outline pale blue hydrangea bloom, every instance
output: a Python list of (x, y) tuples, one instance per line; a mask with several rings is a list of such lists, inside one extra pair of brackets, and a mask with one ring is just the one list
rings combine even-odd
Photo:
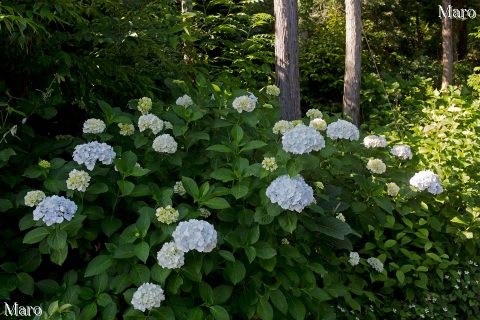
[(266, 194), (272, 203), (276, 203), (284, 209), (300, 212), (307, 206), (314, 202), (313, 189), (307, 184), (305, 182), (302, 176), (298, 175), (292, 178), (287, 175), (283, 175), (275, 179), (269, 186), (266, 191)]
[(111, 164), (116, 155), (112, 147), (105, 143), (101, 143), (94, 141), (86, 144), (78, 145), (75, 148), (73, 155), (73, 160), (79, 164), (85, 164), (86, 168), (91, 171), (94, 167), (97, 160), (107, 165)]
[(353, 124), (344, 120), (340, 119), (335, 122), (331, 123), (327, 128), (327, 135), (330, 139), (334, 140), (343, 139), (354, 141), (359, 140), (359, 131), (357, 127)]
[(65, 220), (70, 221), (73, 217), (77, 209), (77, 205), (72, 201), (64, 197), (55, 195), (55, 196), (46, 197), (43, 201), (39, 203), (33, 212), (33, 220), (37, 221), (41, 219), (48, 227), (54, 224), (61, 223)]
[(435, 195), (444, 192), (439, 176), (438, 175), (429, 170), (424, 170), (415, 174), (410, 180), (410, 185), (415, 187), (422, 191), (427, 189), (430, 193)]
[(141, 285), (134, 293), (131, 301), (133, 308), (144, 312), (151, 309), (160, 307), (161, 302), (165, 300), (164, 290), (158, 285), (148, 282)]
[(282, 138), (282, 142), (283, 150), (295, 154), (302, 154), (309, 153), (313, 151), (318, 151), (325, 147), (325, 141), (322, 135), (318, 131), (311, 127), (308, 127), (302, 124), (301, 124), (285, 132)]
[(193, 250), (201, 252), (210, 252), (216, 247), (217, 241), (217, 233), (212, 224), (202, 220), (192, 219), (180, 222), (172, 234), (176, 247), (185, 252)]
[(170, 269), (174, 269), (181, 268), (184, 264), (184, 252), (177, 247), (174, 242), (169, 242), (164, 244), (157, 254), (157, 259), (160, 266), (164, 268)]

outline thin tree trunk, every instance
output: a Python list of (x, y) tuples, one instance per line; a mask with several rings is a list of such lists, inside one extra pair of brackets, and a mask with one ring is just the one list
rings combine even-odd
[[(453, 39), (452, 20), (447, 17), (442, 17), (442, 52), (443, 50), (442, 59), (443, 70), (442, 79), (442, 83), (441, 90), (447, 90), (448, 86), (453, 84)], [(451, 4), (451, 0), (442, 0), (442, 6), (444, 11), (447, 12), (448, 8)]]
[[(192, 45), (186, 41), (184, 41), (182, 47), (184, 62), (187, 64), (192, 64), (193, 62), (193, 57), (192, 59), (193, 51)], [(193, 7), (192, 0), (181, 0), (181, 12), (182, 14), (190, 12), (192, 12)]]
[(361, 22), (361, 5), (360, 0), (345, 0), (346, 10), (346, 40), (345, 63), (344, 89), (343, 104), (343, 114), (357, 126), (360, 124), (360, 96), (361, 74), (361, 31), (362, 27)]
[[(454, 24), (454, 32), (456, 35), (456, 40), (455, 47), (456, 45), (455, 56), (455, 61), (462, 60), (466, 58), (468, 51), (468, 38), (467, 23), (467, 19), (463, 20), (458, 20), (455, 22), (456, 26)], [(452, 5), (456, 8), (460, 8), (467, 9), (468, 7), (466, 0), (454, 0)]]
[(280, 98), (280, 102), (283, 119), (292, 120), (301, 118), (300, 95), (299, 72), (298, 41), (298, 7), (297, 0), (274, 0), (275, 28), (275, 48), (276, 70), (276, 82), (281, 91)]

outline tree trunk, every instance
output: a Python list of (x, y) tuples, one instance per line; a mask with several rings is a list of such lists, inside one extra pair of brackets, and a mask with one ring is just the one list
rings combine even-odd
[(343, 105), (343, 114), (357, 126), (360, 124), (360, 95), (361, 73), (361, 31), (362, 27), (361, 22), (361, 4), (360, 0), (345, 0), (346, 22), (346, 40), (345, 63), (344, 88)]
[[(452, 46), (453, 39), (452, 20), (447, 17), (442, 17), (442, 52), (443, 50), (442, 59), (443, 70), (442, 79), (442, 85), (441, 87), (442, 91), (447, 89), (449, 85), (453, 85), (453, 44)], [(451, 0), (442, 0), (442, 5), (444, 12), (448, 12), (448, 8), (451, 4)]]
[(282, 114), (282, 118), (286, 120), (293, 120), (301, 118), (300, 96), (299, 71), (298, 42), (298, 15), (297, 11), (298, 7), (297, 0), (274, 0), (275, 28), (275, 48), (276, 70), (276, 82), (281, 91), (280, 98), (280, 102)]
[[(468, 51), (468, 38), (467, 23), (467, 19), (463, 20), (457, 20), (455, 24), (456, 24), (456, 28), (454, 27), (454, 33), (456, 33), (456, 40), (455, 61), (462, 60), (466, 58)], [(454, 0), (452, 5), (456, 8), (461, 8), (466, 9), (468, 8), (466, 0)]]
[[(192, 45), (188, 41), (184, 41), (182, 45), (183, 58), (185, 63), (188, 64), (192, 64), (193, 62), (193, 57), (192, 59), (193, 53), (193, 49)], [(181, 0), (181, 12), (182, 14), (190, 12), (192, 12), (193, 7), (192, 0)]]

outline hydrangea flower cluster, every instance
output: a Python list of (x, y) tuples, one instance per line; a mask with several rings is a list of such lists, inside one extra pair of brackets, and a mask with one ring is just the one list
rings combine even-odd
[(354, 266), (358, 265), (360, 261), (360, 257), (358, 253), (359, 252), (350, 252), (349, 258), (348, 262), (353, 266)]
[(187, 108), (193, 105), (193, 101), (191, 97), (185, 94), (186, 95), (180, 96), (182, 97), (177, 98), (176, 103), (177, 105), (182, 106), (185, 108)]
[(139, 117), (138, 122), (139, 131), (142, 132), (148, 129), (150, 129), (151, 130), (153, 134), (158, 134), (163, 128), (164, 124), (162, 120), (155, 115), (153, 114), (146, 114)]
[(384, 266), (382, 262), (378, 259), (374, 257), (371, 257), (367, 259), (367, 263), (374, 269), (378, 272), (380, 273), (383, 272), (384, 268)]
[(77, 205), (72, 201), (61, 196), (55, 196), (47, 197), (39, 203), (33, 212), (33, 220), (37, 221), (41, 219), (48, 227), (54, 224), (61, 223), (65, 220), (70, 221), (73, 217), (77, 209)]
[(120, 130), (119, 131), (120, 135), (125, 136), (129, 136), (134, 134), (135, 130), (135, 128), (133, 124), (123, 123), (119, 123), (118, 126)]
[(410, 185), (415, 187), (421, 191), (428, 190), (432, 194), (436, 195), (441, 193), (444, 191), (440, 180), (438, 175), (429, 170), (424, 170), (415, 174), (410, 180)]
[(99, 119), (92, 118), (87, 120), (86, 120), (83, 125), (83, 133), (87, 133), (98, 134), (103, 132), (106, 128), (105, 122)]
[(271, 172), (275, 171), (278, 167), (276, 160), (274, 157), (265, 157), (262, 162), (262, 167), (266, 170), (270, 172)]
[(282, 138), (282, 142), (283, 150), (295, 154), (302, 154), (309, 153), (313, 151), (317, 151), (325, 147), (325, 141), (322, 135), (312, 127), (308, 127), (302, 124), (301, 124), (289, 130), (284, 134)]
[(323, 131), (327, 129), (327, 122), (321, 118), (315, 118), (310, 121), (309, 126), (319, 131)]
[(279, 120), (281, 121), (276, 122), (273, 127), (272, 130), (274, 134), (278, 134), (279, 133), (283, 135), (285, 132), (295, 127), (295, 126), (296, 125), (291, 122), (284, 120)]
[(176, 222), (178, 220), (179, 214), (178, 210), (174, 209), (172, 206), (168, 205), (167, 207), (161, 207), (156, 209), (156, 214), (158, 221), (162, 223), (169, 224)]
[(250, 112), (254, 110), (258, 99), (252, 94), (250, 93), (247, 97), (246, 95), (235, 98), (232, 104), (232, 106), (238, 113), (242, 113), (243, 111), (248, 112)]
[(386, 170), (386, 166), (384, 162), (382, 160), (378, 159), (370, 159), (367, 164), (367, 169), (373, 173), (378, 174), (383, 174)]
[(394, 146), (393, 146), (390, 152), (393, 155), (400, 158), (405, 160), (408, 159), (412, 159), (413, 155), (409, 146), (407, 145), (396, 145)]
[(163, 121), (165, 131), (166, 130), (173, 129), (173, 126), (171, 122), (167, 121)]
[(38, 164), (41, 168), (47, 169), (51, 168), (51, 163), (49, 161), (45, 160), (40, 160)]
[(138, 102), (137, 109), (144, 115), (148, 114), (151, 111), (152, 107), (152, 101), (150, 98), (146, 97), (141, 97), (143, 98), (138, 99)]
[(131, 301), (133, 308), (142, 311), (140, 312), (145, 312), (145, 310), (149, 310), (151, 309), (160, 307), (161, 302), (165, 300), (164, 290), (158, 285), (148, 282), (141, 285), (134, 293)]
[(367, 148), (383, 148), (387, 146), (387, 142), (385, 138), (385, 137), (373, 135), (367, 135), (363, 140), (363, 145)]
[(162, 134), (154, 139), (152, 146), (154, 150), (160, 153), (176, 153), (178, 144), (170, 134)]
[(268, 95), (275, 96), (279, 96), (280, 94), (280, 89), (275, 85), (267, 85), (265, 89), (266, 89), (266, 94)]
[(206, 218), (208, 218), (211, 214), (211, 213), (208, 209), (204, 208), (200, 208), (199, 210), (200, 212), (200, 216)]
[(400, 190), (400, 188), (396, 183), (392, 182), (391, 182), (387, 184), (387, 191), (388, 195), (393, 197), (397, 196)]
[(157, 260), (160, 266), (164, 268), (171, 269), (181, 268), (184, 264), (185, 260), (184, 259), (184, 252), (177, 247), (174, 242), (170, 242), (163, 244), (162, 248), (158, 251), (157, 256)]
[(210, 252), (216, 247), (217, 241), (217, 233), (212, 224), (202, 220), (192, 219), (180, 222), (172, 234), (176, 247), (183, 251), (187, 252), (194, 250), (201, 252)]
[(112, 147), (105, 143), (100, 143), (95, 141), (85, 144), (77, 145), (74, 150), (73, 155), (73, 160), (79, 164), (84, 164), (89, 171), (93, 170), (97, 160), (107, 165), (111, 164), (116, 155)]
[(179, 194), (180, 196), (184, 196), (186, 193), (186, 191), (184, 187), (182, 182), (181, 181), (177, 181), (173, 187), (173, 191), (175, 194)]
[(323, 116), (322, 112), (320, 110), (316, 109), (310, 109), (306, 112), (306, 116), (311, 119), (322, 118)]
[(300, 212), (307, 206), (314, 202), (313, 189), (307, 184), (305, 182), (302, 176), (298, 175), (296, 177), (292, 178), (287, 175), (283, 175), (273, 180), (267, 189), (266, 194), (272, 203), (276, 203), (283, 209)]
[(73, 169), (69, 174), (69, 178), (66, 180), (67, 188), (71, 190), (77, 190), (84, 193), (89, 185), (91, 178), (89, 174), (86, 171)]
[(327, 136), (333, 140), (344, 139), (348, 140), (355, 141), (359, 139), (359, 130), (355, 125), (350, 122), (340, 119), (330, 124), (327, 128)]
[(24, 198), (24, 202), (26, 206), (33, 207), (37, 205), (42, 202), (45, 198), (46, 196), (44, 192), (39, 190), (35, 190), (35, 191), (28, 191)]
[(346, 218), (345, 217), (342, 213), (338, 213), (335, 217), (337, 219), (343, 222), (346, 222)]

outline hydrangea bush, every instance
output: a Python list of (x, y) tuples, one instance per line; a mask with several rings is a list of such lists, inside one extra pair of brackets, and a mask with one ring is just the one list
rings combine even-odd
[[(448, 220), (429, 216), (429, 208), (444, 203), (449, 184), (438, 176), (418, 180), (417, 172), (437, 169), (418, 162), (412, 147), (412, 157), (399, 157), (391, 153), (394, 146), (403, 142), (386, 134), (376, 136), (364, 134), (350, 123), (312, 108), (305, 119), (279, 122), (275, 88), (250, 92), (225, 88), (203, 81), (195, 88), (179, 82), (172, 86), (172, 100), (134, 99), (123, 109), (98, 101), (102, 114), (95, 117), (106, 125), (104, 130), (91, 130), (68, 144), (65, 158), (47, 158), (52, 164), (49, 168), (30, 167), (26, 172), (33, 183), (19, 193), (24, 215), (18, 224), (25, 233), (23, 241), (40, 260), (30, 272), (34, 278), (22, 282), (21, 292), (71, 305), (70, 310), (84, 319), (291, 319), (331, 319), (339, 317), (367, 319), (395, 314), (389, 297), (399, 297), (405, 301), (421, 301), (434, 280), (444, 279), (447, 270), (458, 263), (447, 248), (433, 243), (433, 236), (446, 242), (455, 241), (441, 236), (442, 229), (449, 227)], [(48, 279), (37, 279), (33, 270), (54, 264), (61, 266), (62, 277), (52, 273)], [(29, 280), (36, 285), (35, 290), (23, 290)], [(14, 290), (0, 289), (0, 294), (7, 296)], [(309, 125), (315, 119), (321, 125)]]

